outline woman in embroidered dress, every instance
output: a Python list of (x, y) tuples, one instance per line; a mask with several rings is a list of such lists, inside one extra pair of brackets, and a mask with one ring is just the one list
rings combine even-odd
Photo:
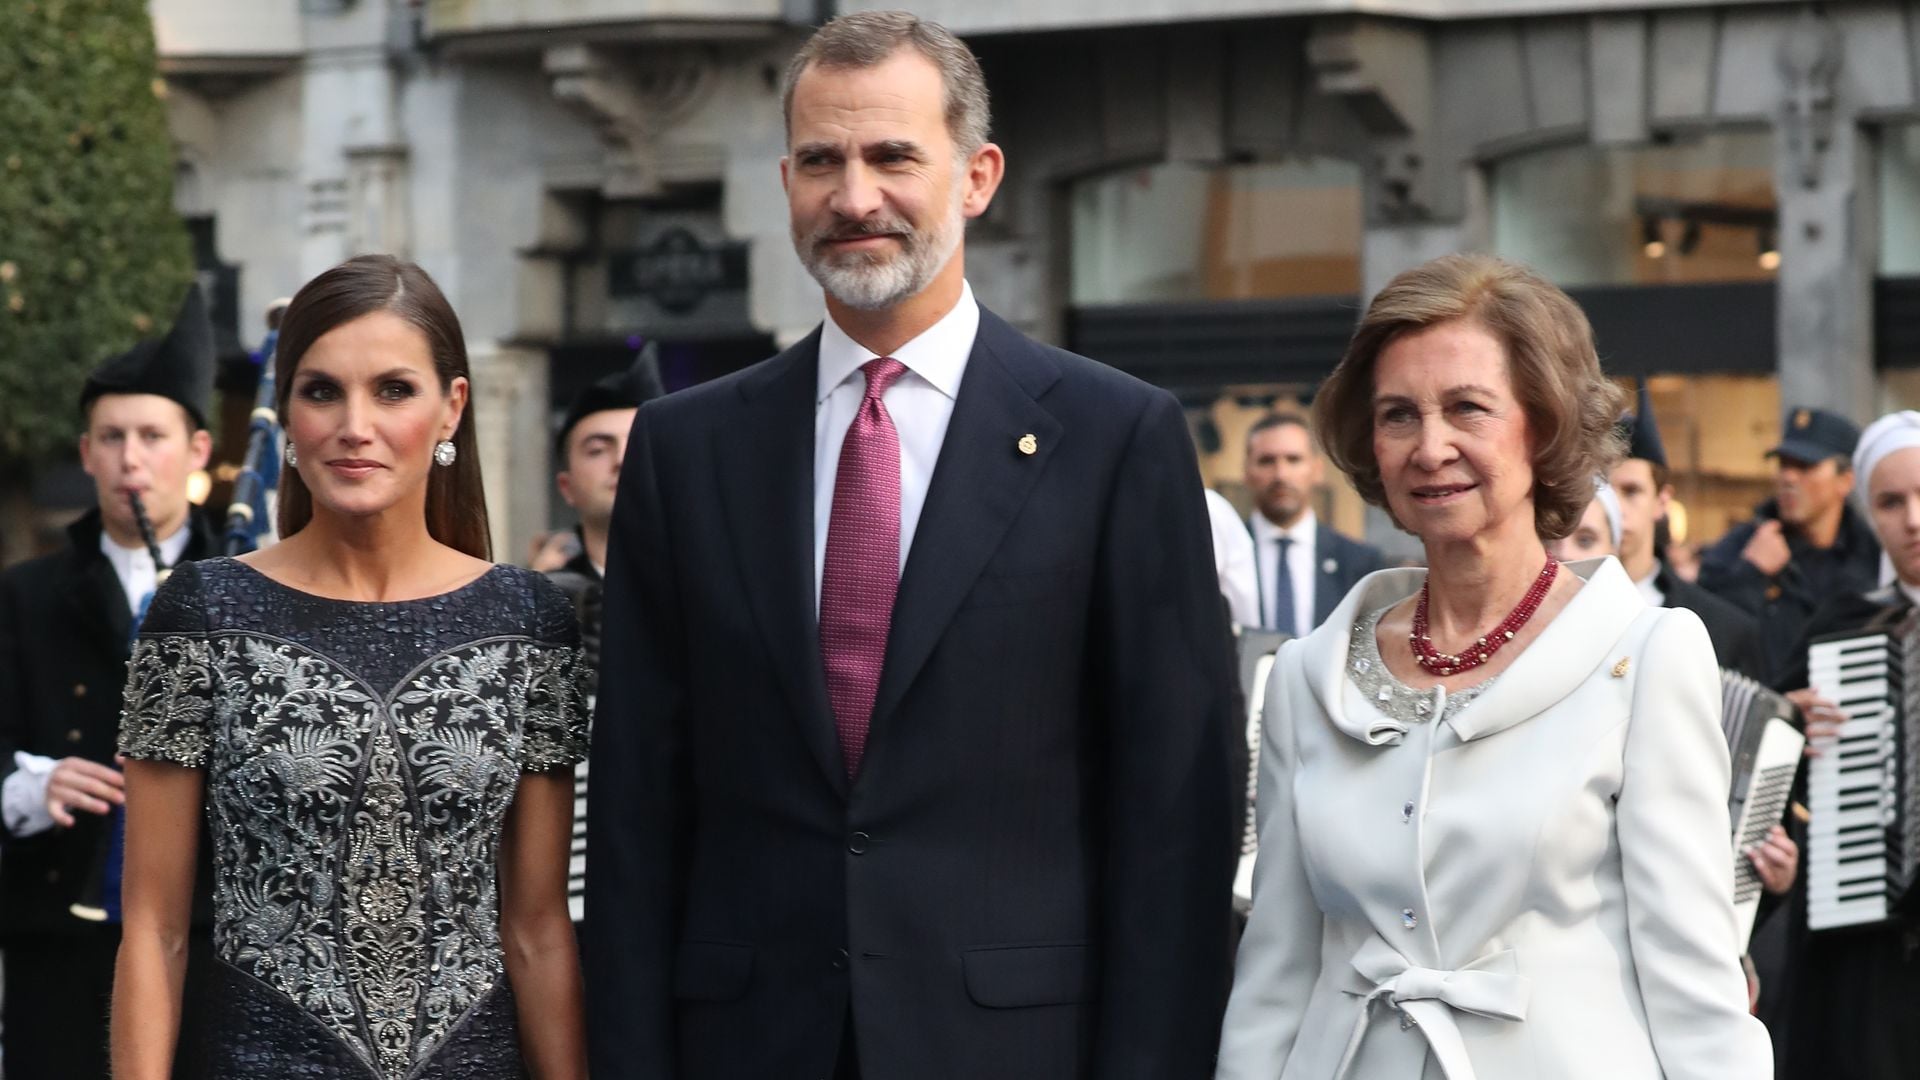
[(288, 1077), (367, 1080), (576, 1080), (586, 1075), (580, 976), (565, 894), (574, 765), (583, 755), (586, 725), (571, 604), (539, 574), (491, 564), (462, 330), (438, 287), (415, 265), (372, 255), (338, 265), (303, 288), (285, 314), (275, 369), (288, 444), (279, 511), (280, 543), (248, 556), (181, 567), (158, 593), (131, 662), (122, 731), (128, 809), (124, 910), (112, 1029), (115, 1080), (167, 1077), (175, 1050), (197, 828), (204, 812), (214, 846), (218, 998), (205, 1061), (181, 1063), (188, 1074), (218, 1080)]
[(1718, 667), (1701, 622), (1688, 610), (1649, 609), (1611, 556), (1560, 567), (1542, 545), (1573, 530), (1618, 447), (1614, 427), (1623, 397), (1601, 374), (1586, 320), (1565, 294), (1527, 270), (1487, 256), (1450, 256), (1400, 275), (1374, 301), (1315, 406), (1314, 430), (1360, 492), (1422, 541), (1429, 570), (1385, 570), (1362, 580), (1320, 630), (1283, 647), (1268, 685), (1258, 801), (1260, 827), (1253, 900), (1223, 1034), (1218, 1076), (1230, 1080), (1656, 1080), (1764, 1080), (1772, 1073), (1766, 1032), (1748, 1015), (1734, 915), (1728, 752), (1721, 732)]

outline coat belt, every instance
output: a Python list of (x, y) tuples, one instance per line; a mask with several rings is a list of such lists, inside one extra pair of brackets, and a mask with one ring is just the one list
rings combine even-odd
[(1382, 1000), (1401, 1013), (1403, 1027), (1418, 1026), (1447, 1080), (1477, 1080), (1453, 1015), (1456, 1010), (1490, 1018), (1514, 1021), (1524, 1020), (1530, 994), (1530, 980), (1517, 973), (1517, 962), (1511, 949), (1485, 955), (1454, 971), (1415, 966), (1376, 933), (1352, 956), (1343, 991), (1360, 999), (1360, 1012), (1333, 1080), (1344, 1080), (1352, 1066), (1369, 1027), (1374, 1002)]

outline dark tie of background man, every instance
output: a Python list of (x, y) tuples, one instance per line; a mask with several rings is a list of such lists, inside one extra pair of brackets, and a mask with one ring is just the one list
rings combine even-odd
[(1288, 560), (1290, 548), (1294, 541), (1291, 537), (1283, 536), (1277, 539), (1278, 557), (1275, 578), (1274, 598), (1273, 629), (1291, 636), (1297, 636), (1294, 593)]

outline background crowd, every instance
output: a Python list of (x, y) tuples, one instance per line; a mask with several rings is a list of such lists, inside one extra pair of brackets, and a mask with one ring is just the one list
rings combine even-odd
[[(1920, 1062), (1915, 922), (1810, 932), (1804, 789), (1747, 858), (1767, 894), (1750, 941), (1734, 940), (1719, 671), (1777, 688), (1818, 758), (1843, 720), (1807, 665), (1811, 640), (1900, 624), (1920, 598), (1920, 417), (1782, 381), (1778, 408), (1721, 407), (1613, 360), (1603, 312), (1547, 269), (1482, 254), (1425, 260), (1381, 282), (1313, 385), (1235, 391), (1202, 407), (1048, 344), (998, 315), (990, 208), (1025, 165), (990, 138), (987, 77), (969, 46), (928, 20), (874, 12), (827, 23), (778, 74), (790, 243), (827, 316), (766, 363), (707, 379), (646, 333), (598, 354), (538, 439), (491, 447), (476, 430), (491, 384), (443, 287), (406, 258), (356, 257), (299, 286), (275, 349), (223, 368), (218, 283), (200, 282), (84, 371), (59, 423), (19, 420), (8, 446), (33, 447), (64, 425), (95, 504), (76, 517), (15, 497), (0, 596), (0, 910), (6, 1075), (116, 1077), (250, 1076), (265, 1068), (466, 1075), (818, 1075), (1366, 1077), (1588, 1075), (1907, 1077)], [(574, 517), (565, 528), (507, 533), (533, 574), (492, 564), (503, 533), (487, 507), (532, 459)], [(1698, 474), (1705, 432), (1745, 430), (1765, 497), (1743, 512)], [(260, 399), (268, 452), (244, 462), (224, 421)], [(1233, 678), (1233, 636), (1284, 645), (1263, 679)], [(1242, 897), (1231, 902), (1233, 843), (1251, 814)], [(1661, 399), (1680, 402), (1686, 447), (1662, 436)], [(252, 471), (272, 491), (254, 502), (234, 482)]]

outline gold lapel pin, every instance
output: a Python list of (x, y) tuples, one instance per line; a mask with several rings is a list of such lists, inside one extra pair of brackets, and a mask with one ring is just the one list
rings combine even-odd
[(1021, 436), (1017, 443), (1018, 450), (1024, 455), (1032, 455), (1037, 452), (1038, 444), (1036, 436), (1030, 432)]
[(1630, 657), (1622, 657), (1612, 668), (1612, 676), (1616, 678), (1624, 678), (1628, 673), (1630, 666)]

